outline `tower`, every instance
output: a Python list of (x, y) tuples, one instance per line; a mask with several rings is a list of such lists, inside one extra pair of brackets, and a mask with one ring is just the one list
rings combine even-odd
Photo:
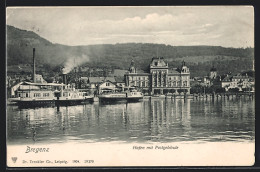
[(213, 66), (210, 70), (209, 78), (211, 79), (215, 79), (217, 76), (217, 70), (214, 66), (213, 64)]
[(186, 65), (184, 60), (183, 60), (181, 68), (181, 73), (189, 73), (189, 69)]
[(132, 73), (136, 73), (136, 69), (134, 65), (134, 59), (133, 61), (132, 59), (131, 64), (129, 68), (129, 72)]

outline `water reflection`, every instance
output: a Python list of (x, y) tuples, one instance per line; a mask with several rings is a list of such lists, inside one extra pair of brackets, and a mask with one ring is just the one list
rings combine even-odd
[(114, 104), (102, 104), (96, 103), (83, 105), (64, 107), (54, 107), (30, 109), (20, 109), (15, 106), (8, 106), (7, 122), (8, 128), (8, 142), (12, 144), (22, 144), (38, 142), (67, 142), (71, 141), (84, 142), (95, 142), (110, 141), (129, 142), (133, 141), (142, 142), (162, 142), (185, 141), (196, 141), (200, 142), (207, 141), (245, 141), (254, 140), (254, 134), (255, 128), (254, 124), (255, 116), (253, 100), (236, 99), (226, 100), (205, 100), (161, 99), (153, 100), (154, 99), (136, 103)]

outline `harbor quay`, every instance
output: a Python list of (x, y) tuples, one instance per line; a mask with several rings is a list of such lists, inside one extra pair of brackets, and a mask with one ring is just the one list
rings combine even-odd
[(220, 93), (202, 94), (204, 93), (198, 94), (176, 94), (158, 95), (144, 96), (144, 99), (179, 99), (191, 99), (195, 100), (202, 99), (227, 99), (244, 98), (254, 98), (254, 93), (250, 92), (248, 93)]

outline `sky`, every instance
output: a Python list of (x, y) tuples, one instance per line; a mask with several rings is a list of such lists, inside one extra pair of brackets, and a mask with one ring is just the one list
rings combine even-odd
[(239, 48), (254, 47), (254, 8), (250, 6), (197, 6), (193, 7), (169, 6), (146, 7), (141, 7), (18, 7), (7, 8), (6, 13), (6, 24), (22, 29), (33, 31), (42, 37), (53, 43), (68, 45), (112, 44), (121, 43), (156, 43), (177, 46), (202, 45), (208, 45)]

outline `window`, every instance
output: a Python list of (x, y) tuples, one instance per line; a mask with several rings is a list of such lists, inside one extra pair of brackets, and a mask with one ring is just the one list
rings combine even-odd
[(106, 86), (110, 86), (110, 83), (106, 83)]
[(49, 97), (49, 93), (43, 93), (43, 97)]
[(145, 87), (145, 81), (142, 81), (142, 87)]
[[(40, 97), (40, 93), (34, 93), (34, 97)], [(27, 93), (26, 96), (27, 98)]]

